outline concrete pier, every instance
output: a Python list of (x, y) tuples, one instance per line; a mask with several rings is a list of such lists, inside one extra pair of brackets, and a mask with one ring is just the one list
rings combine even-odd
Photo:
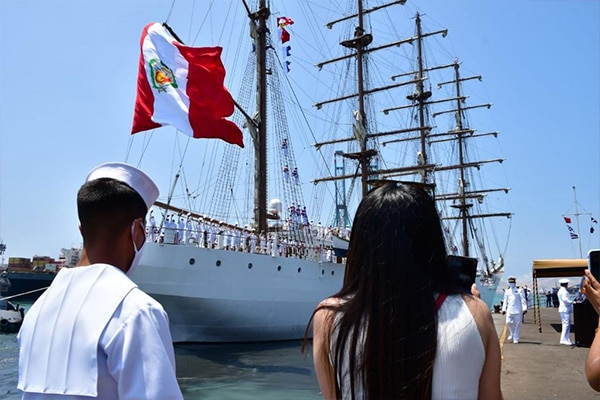
[[(501, 314), (492, 314), (500, 340), (502, 355), (502, 370), (501, 383), (503, 395), (505, 400), (558, 399), (571, 400), (600, 399), (600, 394), (590, 387), (585, 376), (585, 361), (590, 348), (584, 347), (559, 345), (561, 324), (558, 309), (541, 307), (540, 311), (542, 332), (540, 334), (538, 324), (534, 322), (534, 314), (532, 309), (525, 316), (519, 344), (515, 344), (506, 340), (508, 329), (504, 330), (505, 322), (505, 316)], [(571, 331), (571, 341), (575, 343), (574, 327)]]

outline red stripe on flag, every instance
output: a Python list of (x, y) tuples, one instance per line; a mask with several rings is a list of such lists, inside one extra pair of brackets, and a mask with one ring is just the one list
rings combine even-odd
[(224, 119), (234, 113), (234, 103), (230, 94), (224, 86), (225, 70), (220, 58), (222, 49), (218, 47), (210, 48), (195, 48), (182, 45), (178, 43), (174, 43), (182, 55), (189, 63), (188, 77), (186, 91), (189, 98), (189, 119), (193, 132), (193, 138), (219, 138), (244, 148), (242, 132), (234, 122)]
[(152, 121), (152, 116), (154, 112), (154, 96), (147, 78), (147, 74), (145, 68), (145, 63), (142, 50), (144, 41), (147, 35), (149, 27), (153, 25), (151, 22), (150, 24), (146, 25), (142, 33), (140, 41), (140, 54), (138, 70), (137, 85), (137, 91), (134, 112), (133, 124), (131, 132), (133, 134), (139, 132), (156, 128), (161, 126), (161, 125)]
[(566, 223), (569, 224), (571, 223), (571, 219), (568, 217), (563, 217)]

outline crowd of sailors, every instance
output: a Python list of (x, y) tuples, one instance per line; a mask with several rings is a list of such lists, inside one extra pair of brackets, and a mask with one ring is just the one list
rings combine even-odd
[(241, 227), (237, 224), (233, 225), (203, 217), (184, 216), (180, 214), (170, 214), (166, 216), (162, 224), (158, 224), (152, 210), (146, 225), (147, 242), (182, 245), (190, 245), (199, 247), (262, 254), (276, 256), (295, 257), (305, 259), (314, 259), (326, 262), (337, 262), (332, 246), (332, 234), (342, 237), (349, 237), (349, 230), (323, 226), (320, 222), (315, 225), (311, 221), (299, 220), (295, 221), (288, 219), (283, 226), (274, 231), (257, 233), (254, 229), (247, 226)]

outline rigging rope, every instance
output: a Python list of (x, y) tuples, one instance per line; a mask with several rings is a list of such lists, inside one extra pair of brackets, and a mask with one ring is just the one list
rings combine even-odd
[[(229, 220), (230, 215), (231, 205), (234, 200), (235, 187), (240, 177), (238, 171), (241, 151), (242, 149), (237, 146), (225, 144), (217, 178), (213, 186), (213, 193), (207, 210), (210, 215), (221, 220), (225, 221)], [(237, 99), (237, 102), (243, 107), (247, 108), (250, 102), (253, 86), (253, 76), (256, 65), (254, 55), (249, 51), (246, 67)], [(245, 122), (244, 117), (237, 109), (232, 119), (239, 126), (243, 126)], [(249, 170), (253, 170), (253, 166), (249, 166)], [(250, 148), (249, 152), (253, 152)]]

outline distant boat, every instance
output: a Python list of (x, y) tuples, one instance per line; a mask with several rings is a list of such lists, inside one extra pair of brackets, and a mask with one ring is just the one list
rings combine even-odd
[(81, 249), (77, 248), (63, 249), (61, 251), (61, 255), (58, 260), (45, 256), (34, 256), (33, 259), (20, 257), (9, 257), (8, 264), (6, 270), (7, 277), (10, 282), (10, 286), (4, 295), (6, 297), (16, 297), (20, 300), (34, 301), (41, 296), (46, 288), (50, 286), (59, 269), (63, 267), (73, 267), (79, 259)]
[(7, 297), (17, 295), (21, 295), (18, 300), (23, 300), (34, 301), (41, 296), (45, 288), (49, 287), (56, 275), (56, 272), (30, 271), (20, 271), (8, 269), (7, 272), (11, 284), (10, 288), (6, 294)]
[(11, 285), (6, 271), (2, 271), (0, 274), (0, 333), (12, 333), (16, 332), (20, 329), (24, 315), (24, 309), (15, 305), (6, 299), (3, 298), (7, 295), (8, 289)]
[(0, 333), (14, 333), (18, 332), (22, 324), (24, 316), (24, 310), (22, 307), (16, 306), (9, 301), (5, 300), (0, 300)]

